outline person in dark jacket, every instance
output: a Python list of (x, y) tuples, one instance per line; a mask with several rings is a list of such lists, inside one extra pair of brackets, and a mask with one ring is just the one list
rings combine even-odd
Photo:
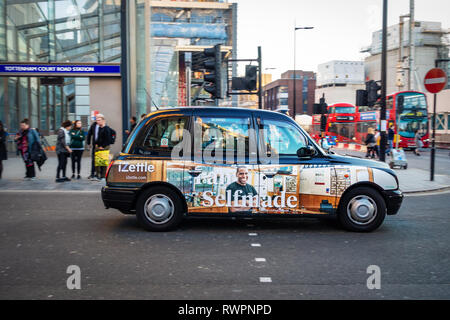
[(91, 124), (91, 125), (88, 131), (87, 140), (86, 142), (87, 146), (91, 148), (91, 173), (88, 179), (94, 179), (96, 178), (95, 173), (95, 149), (94, 142), (95, 136), (97, 129), (97, 123), (96, 121)]
[[(58, 164), (56, 178), (56, 182), (60, 182), (71, 181), (66, 175), (67, 159), (72, 152), (70, 145), (70, 140), (71, 142), (69, 131), (73, 123), (69, 120), (62, 122), (61, 128), (57, 132), (56, 153), (58, 157)], [(59, 174), (62, 173), (62, 176)]]
[(366, 158), (372, 157), (370, 158), (375, 158), (375, 151), (376, 141), (375, 137), (374, 130), (373, 128), (369, 128), (368, 131), (365, 141), (367, 148)]
[(129, 136), (132, 131), (133, 133), (133, 131), (137, 124), (137, 119), (134, 115), (130, 120), (130, 130), (125, 130), (126, 135)]
[(0, 120), (0, 179), (2, 178), (3, 164), (3, 160), (7, 160), (7, 149), (6, 145), (8, 133), (5, 130), (2, 122)]
[(75, 177), (75, 171), (77, 168), (77, 179), (81, 179), (80, 170), (81, 172), (81, 164), (82, 156), (84, 151), (84, 147), (85, 135), (82, 129), (82, 121), (78, 120), (74, 122), (74, 123), (72, 128), (69, 133), (71, 138), (70, 147), (72, 151), (71, 155), (72, 171), (72, 179), (76, 178)]
[(394, 128), (394, 124), (390, 122), (388, 131), (387, 133), (388, 147), (386, 151), (386, 154), (388, 154), (392, 151), (394, 142), (395, 135)]
[[(95, 152), (102, 150), (109, 150), (112, 140), (112, 131), (109, 126), (106, 125), (106, 121), (103, 115), (99, 114), (96, 118), (97, 126), (95, 132), (93, 141), (94, 149), (94, 158), (95, 156)], [(105, 178), (106, 171), (106, 167), (102, 166), (95, 166), (96, 175), (97, 179), (101, 179)]]
[(34, 163), (31, 157), (31, 152), (35, 143), (40, 143), (39, 134), (34, 129), (30, 128), (30, 123), (28, 119), (23, 119), (20, 124), (20, 131), (16, 135), (15, 139), (17, 142), (18, 150), (21, 155), (26, 167), (26, 173), (25, 180), (34, 180), (36, 175), (35, 174), (35, 170)]

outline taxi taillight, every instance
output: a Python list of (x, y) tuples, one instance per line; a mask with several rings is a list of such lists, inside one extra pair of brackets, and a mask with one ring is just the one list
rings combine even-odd
[(107, 180), (109, 172), (114, 162), (115, 161), (111, 161), (108, 166), (105, 177), (105, 180)]

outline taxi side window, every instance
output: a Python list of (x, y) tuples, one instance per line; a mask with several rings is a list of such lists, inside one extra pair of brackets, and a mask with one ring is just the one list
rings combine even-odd
[(196, 117), (195, 119), (196, 125), (201, 126), (202, 132), (202, 150), (209, 149), (221, 149), (224, 154), (227, 152), (231, 152), (235, 153), (244, 152), (248, 155), (249, 143), (249, 134), (250, 118), (232, 118), (210, 117)]
[(172, 151), (173, 148), (182, 141), (183, 137), (183, 133), (186, 128), (187, 120), (189, 118), (181, 117), (173, 117), (171, 118), (166, 118), (159, 120), (152, 124), (147, 132), (144, 140), (142, 146), (144, 150), (158, 153), (164, 153)]
[(296, 156), (298, 150), (302, 147), (306, 147), (308, 144), (306, 139), (300, 131), (291, 124), (283, 121), (271, 120), (264, 120), (262, 124), (263, 134), (263, 140), (267, 150), (280, 156)]

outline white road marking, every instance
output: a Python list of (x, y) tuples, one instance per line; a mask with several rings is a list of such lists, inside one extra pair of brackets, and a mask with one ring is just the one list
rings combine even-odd
[(261, 247), (261, 244), (257, 243), (252, 243), (251, 246), (254, 247)]
[(255, 258), (255, 261), (258, 262), (266, 262), (266, 259), (264, 258)]
[(255, 233), (249, 233), (249, 236), (256, 236), (259, 234)]
[(261, 277), (259, 278), (261, 283), (271, 283), (272, 281), (273, 280), (269, 277)]

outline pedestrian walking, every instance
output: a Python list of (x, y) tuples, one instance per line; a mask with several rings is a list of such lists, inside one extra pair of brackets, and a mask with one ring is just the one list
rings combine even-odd
[(394, 124), (392, 123), (389, 124), (388, 134), (387, 139), (388, 137), (388, 147), (386, 151), (386, 154), (388, 154), (392, 151), (393, 147), (395, 134), (394, 129)]
[(3, 124), (0, 120), (0, 179), (2, 179), (3, 165), (3, 161), (6, 160), (7, 160), (7, 149), (6, 145), (7, 139), (8, 134), (4, 128)]
[(75, 174), (77, 171), (77, 179), (82, 179), (80, 174), (81, 170), (81, 162), (84, 149), (85, 134), (82, 128), (82, 124), (81, 120), (74, 121), (74, 123), (72, 128), (69, 133), (71, 138), (70, 147), (72, 151), (71, 155), (72, 173), (72, 179), (75, 179)]
[(56, 182), (60, 182), (71, 181), (66, 175), (67, 160), (72, 151), (70, 147), (71, 140), (70, 133), (69, 133), (73, 123), (69, 120), (62, 122), (61, 128), (57, 132), (56, 153), (58, 157), (58, 164), (56, 178)]
[(98, 114), (96, 118), (97, 125), (94, 137), (94, 141), (93, 146), (94, 144), (95, 164), (95, 171), (97, 179), (103, 179), (105, 178), (107, 163), (106, 166), (100, 163), (99, 159), (100, 154), (96, 152), (103, 151), (108, 151), (108, 158), (109, 156), (110, 145), (113, 143), (113, 139), (114, 131), (110, 127), (106, 125), (106, 121), (104, 116), (102, 114)]
[(365, 143), (367, 147), (366, 158), (375, 158), (375, 150), (376, 142), (375, 138), (374, 129), (372, 128), (368, 128), (368, 132), (365, 141)]
[(33, 128), (30, 128), (30, 123), (28, 119), (23, 119), (20, 124), (20, 131), (16, 134), (15, 139), (17, 143), (18, 150), (21, 155), (26, 167), (26, 175), (24, 179), (29, 180), (35, 180), (35, 169), (34, 162), (31, 157), (32, 153), (32, 150), (36, 143), (40, 144), (40, 140), (39, 135)]
[(380, 144), (381, 138), (380, 131), (377, 129), (375, 129), (375, 137), (376, 145), (374, 147), (375, 153), (377, 158), (379, 158), (380, 154)]
[(420, 148), (422, 148), (423, 147), (422, 136), (420, 132), (420, 130), (417, 130), (414, 137), (415, 141), (416, 149), (415, 147), (414, 152), (417, 156), (421, 156), (420, 152)]

